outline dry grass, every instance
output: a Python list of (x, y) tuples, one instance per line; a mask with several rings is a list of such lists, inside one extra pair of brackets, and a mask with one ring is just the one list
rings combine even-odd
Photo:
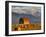
[(12, 31), (19, 31), (30, 30), (40, 30), (41, 28), (41, 24), (39, 23), (34, 23), (30, 24), (18, 24), (20, 25), (14, 24), (12, 26)]

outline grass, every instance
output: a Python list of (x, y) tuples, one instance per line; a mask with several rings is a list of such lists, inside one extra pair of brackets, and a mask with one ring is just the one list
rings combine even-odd
[(13, 24), (12, 27), (12, 31), (21, 31), (32, 30), (40, 30), (41, 28), (41, 24), (39, 23), (34, 23), (30, 24)]

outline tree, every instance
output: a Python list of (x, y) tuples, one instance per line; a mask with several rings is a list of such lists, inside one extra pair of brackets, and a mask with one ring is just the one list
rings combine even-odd
[(20, 18), (19, 23), (20, 24), (24, 24), (24, 22), (23, 18)]

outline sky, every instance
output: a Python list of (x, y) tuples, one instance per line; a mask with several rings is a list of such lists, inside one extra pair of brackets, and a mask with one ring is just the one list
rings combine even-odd
[[(40, 22), (41, 20), (40, 16), (41, 18), (41, 7), (29, 6), (12, 6), (12, 14), (13, 12), (12, 17), (12, 23), (19, 23), (19, 20), (20, 18), (25, 16), (30, 18), (30, 22)], [(18, 15), (15, 14), (16, 12), (17, 14)]]
[[(38, 16), (40, 16), (41, 12), (41, 7), (29, 6), (12, 6), (12, 12), (20, 14), (24, 13), (22, 14), (31, 14), (35, 16), (37, 15)], [(38, 15), (36, 13), (38, 12)]]

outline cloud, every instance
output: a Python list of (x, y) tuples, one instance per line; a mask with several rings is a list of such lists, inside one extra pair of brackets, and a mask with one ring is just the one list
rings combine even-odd
[(41, 7), (29, 6), (19, 6), (21, 7), (17, 6), (13, 6), (12, 8), (12, 12), (20, 14), (24, 13), (22, 14), (28, 14), (37, 15), (34, 13), (41, 12)]

